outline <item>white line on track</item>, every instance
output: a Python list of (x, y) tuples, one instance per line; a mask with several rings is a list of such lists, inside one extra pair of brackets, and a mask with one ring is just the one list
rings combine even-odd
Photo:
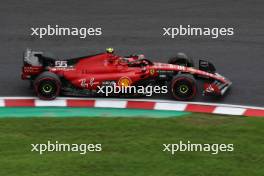
[(226, 107), (216, 107), (213, 112), (214, 114), (218, 114), (233, 115), (243, 115), (246, 110), (247, 109), (242, 108)]
[(0, 99), (0, 107), (4, 107), (5, 105), (5, 104), (4, 100)]
[(36, 107), (50, 107), (54, 106), (65, 107), (67, 106), (66, 100), (60, 100), (62, 99), (49, 101), (41, 100), (37, 100), (39, 99), (35, 100), (35, 103)]
[(127, 102), (127, 101), (122, 100), (118, 101), (108, 100), (103, 100), (97, 99), (95, 102), (95, 107), (103, 107), (108, 108), (106, 107), (117, 108), (126, 108)]
[(154, 109), (157, 110), (169, 110), (180, 111), (184, 111), (186, 109), (187, 105), (188, 104), (181, 103), (177, 103), (173, 102), (175, 103), (158, 102), (157, 104), (156, 102)]

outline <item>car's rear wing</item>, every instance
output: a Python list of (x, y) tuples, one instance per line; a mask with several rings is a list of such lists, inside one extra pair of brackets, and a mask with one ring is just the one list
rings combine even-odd
[(41, 57), (43, 53), (44, 52), (37, 51), (33, 51), (30, 49), (26, 49), (26, 50), (23, 55), (23, 64), (21, 78), (24, 79), (29, 79), (33, 80), (36, 76), (43, 72), (44, 70), (43, 61), (42, 63)]
[(43, 55), (43, 52), (39, 51), (34, 51), (28, 48), (24, 53), (23, 58), (24, 65), (37, 66), (42, 66), (42, 64), (40, 60), (40, 57), (39, 56)]

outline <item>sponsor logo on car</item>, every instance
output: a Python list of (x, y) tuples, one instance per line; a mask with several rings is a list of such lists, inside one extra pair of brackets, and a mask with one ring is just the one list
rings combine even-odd
[(122, 87), (127, 87), (131, 85), (132, 81), (129, 77), (121, 77), (118, 82), (118, 85)]

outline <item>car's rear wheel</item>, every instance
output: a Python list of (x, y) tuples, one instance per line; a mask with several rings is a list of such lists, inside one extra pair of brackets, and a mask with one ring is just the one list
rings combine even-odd
[(197, 88), (196, 81), (192, 75), (188, 74), (180, 74), (176, 76), (172, 79), (171, 86), (171, 90), (173, 97), (177, 100), (185, 101), (193, 99), (196, 95), (197, 91)]
[(37, 95), (40, 99), (48, 100), (52, 100), (56, 98), (60, 93), (61, 87), (61, 82), (58, 76), (55, 74), (51, 72), (44, 72), (41, 74), (35, 79), (34, 84), (34, 88)]

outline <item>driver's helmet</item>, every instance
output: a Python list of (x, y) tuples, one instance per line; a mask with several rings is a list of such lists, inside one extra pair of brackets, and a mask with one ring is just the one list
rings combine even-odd
[(114, 53), (114, 49), (112, 48), (106, 48), (106, 52), (108, 53), (112, 53), (110, 54)]
[(143, 54), (139, 54), (138, 57), (138, 59), (145, 59), (145, 56)]

